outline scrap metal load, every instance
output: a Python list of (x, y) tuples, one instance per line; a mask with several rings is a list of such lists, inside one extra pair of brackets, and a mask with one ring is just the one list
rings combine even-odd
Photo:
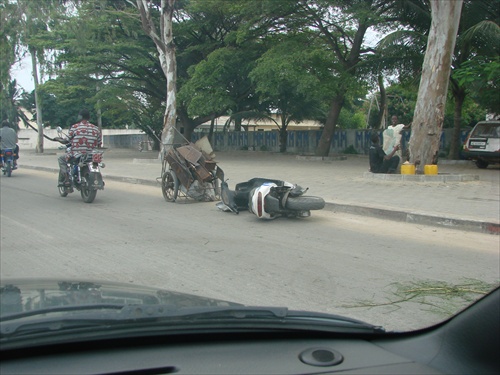
[(220, 199), (220, 181), (223, 181), (224, 176), (223, 172), (214, 159), (215, 156), (208, 140), (204, 137), (195, 143), (190, 143), (182, 145), (174, 145), (164, 156), (162, 171), (162, 189), (165, 200), (173, 203), (179, 195), (196, 199), (202, 201), (212, 201)]

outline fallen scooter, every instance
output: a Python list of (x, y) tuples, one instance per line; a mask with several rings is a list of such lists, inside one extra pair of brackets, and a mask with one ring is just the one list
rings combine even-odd
[(285, 181), (272, 179), (260, 178), (254, 178), (248, 181), (236, 184), (235, 190), (230, 190), (226, 181), (221, 182), (221, 197), (222, 201), (216, 205), (222, 211), (230, 211), (236, 214), (241, 210), (247, 210), (253, 213), (260, 219), (274, 219), (278, 217), (308, 217), (311, 215), (310, 211), (323, 209), (325, 205), (325, 201), (319, 197), (302, 195), (309, 189), (304, 189), (299, 186)]

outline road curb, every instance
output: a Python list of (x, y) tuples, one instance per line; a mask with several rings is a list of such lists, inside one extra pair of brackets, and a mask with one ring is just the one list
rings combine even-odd
[[(330, 211), (347, 213), (378, 218), (395, 221), (419, 224), (438, 227), (442, 227), (482, 233), (495, 234), (500, 235), (500, 223), (458, 218), (453, 218), (406, 211), (391, 210), (382, 208), (355, 205), (353, 204), (344, 204), (332, 202), (326, 202), (325, 209)], [(161, 186), (160, 181), (156, 180), (144, 179), (103, 174), (104, 179), (135, 184), (139, 184), (151, 186)], [(56, 173), (60, 170), (52, 167), (31, 166), (23, 165), (22, 168), (38, 170)]]
[(451, 174), (425, 175), (426, 174), (421, 175), (389, 174), (377, 173), (365, 172), (362, 176), (366, 179), (380, 180), (393, 181), (400, 181), (423, 182), (458, 182), (479, 181), (480, 179), (479, 175), (465, 174)]
[[(121, 182), (154, 186), (158, 186), (161, 184), (159, 181), (153, 180), (128, 177), (109, 175), (102, 173), (103, 178), (106, 179)], [(40, 166), (35, 166), (23, 165), (22, 168), (57, 173), (59, 172), (59, 168), (44, 167)]]
[(374, 217), (388, 220), (440, 227), (492, 234), (500, 234), (500, 223), (458, 218), (454, 218), (420, 213), (415, 212), (392, 210), (374, 207), (360, 206), (356, 205), (327, 202), (325, 208), (331, 211), (355, 214), (357, 215)]
[(340, 161), (347, 160), (347, 156), (340, 155), (336, 156), (329, 156), (325, 157), (321, 156), (298, 155), (296, 157), (297, 160), (308, 161)]

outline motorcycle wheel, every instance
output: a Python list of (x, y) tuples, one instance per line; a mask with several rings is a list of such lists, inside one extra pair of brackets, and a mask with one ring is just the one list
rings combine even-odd
[(11, 177), (12, 171), (12, 162), (9, 160), (7, 160), (5, 164), (4, 174), (5, 174), (9, 177)]
[(298, 197), (288, 197), (286, 204), (286, 208), (291, 210), (300, 211), (319, 210), (324, 208), (326, 202), (322, 198), (313, 196), (300, 196)]
[(88, 172), (85, 172), (82, 177), (81, 182), (81, 196), (84, 202), (87, 203), (92, 203), (94, 200), (96, 196), (97, 192), (97, 190), (90, 188), (89, 185), (90, 178)]
[[(68, 194), (67, 188), (63, 186), (58, 186), (59, 193), (61, 197), (66, 197)], [(58, 185), (63, 182), (64, 182), (65, 178), (64, 174), (61, 172), (59, 172), (58, 181)]]
[(167, 202), (175, 202), (178, 195), (179, 183), (174, 171), (168, 171), (163, 174), (162, 179), (162, 191), (164, 198)]

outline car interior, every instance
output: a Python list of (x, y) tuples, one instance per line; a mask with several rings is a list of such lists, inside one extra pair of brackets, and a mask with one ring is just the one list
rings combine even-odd
[(239, 374), (482, 374), (497, 374), (500, 366), (500, 289), (497, 288), (452, 318), (435, 326), (412, 332), (394, 332), (369, 334), (329, 333), (285, 326), (281, 329), (232, 329), (228, 327), (207, 331), (182, 331), (145, 333), (140, 331), (111, 339), (94, 340), (82, 338), (79, 342), (60, 345), (48, 345), (35, 342), (28, 349), (1, 350), (0, 374), (4, 375), (11, 374)]

